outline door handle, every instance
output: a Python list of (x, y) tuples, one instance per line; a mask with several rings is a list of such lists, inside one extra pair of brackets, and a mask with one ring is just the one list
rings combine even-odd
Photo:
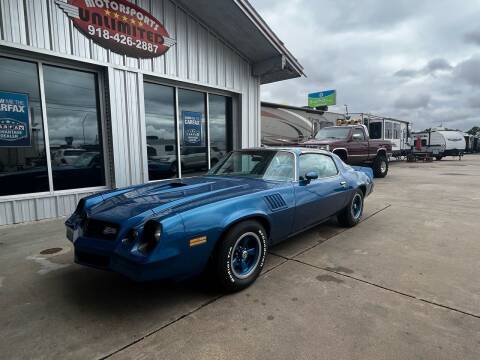
[(341, 186), (346, 187), (347, 183), (346, 181), (341, 181), (340, 184)]

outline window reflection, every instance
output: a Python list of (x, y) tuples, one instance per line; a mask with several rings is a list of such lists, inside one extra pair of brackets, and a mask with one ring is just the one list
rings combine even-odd
[(226, 153), (232, 149), (231, 128), (231, 98), (223, 96), (209, 94), (209, 118), (210, 140), (211, 151), (210, 149), (211, 166), (214, 166)]
[(176, 144), (175, 109), (174, 88), (160, 85), (145, 83), (144, 89), (145, 99), (145, 109), (147, 145), (148, 168), (150, 180), (156, 180), (170, 178), (178, 176), (178, 170)]
[[(46, 157), (38, 75), (37, 65), (33, 63), (9, 59), (0, 57), (0, 89), (6, 93), (21, 93), (28, 96), (28, 109), (30, 125), (25, 146), (17, 146), (15, 142), (1, 141), (0, 154), (0, 196), (31, 193), (49, 191), (49, 186)], [(6, 119), (6, 114), (2, 118)]]
[(96, 74), (49, 66), (44, 66), (44, 76), (48, 126), (54, 190), (60, 190), (100, 186), (105, 185), (105, 177), (101, 131), (101, 126), (98, 109), (97, 83)]
[(182, 175), (189, 176), (204, 174), (208, 168), (207, 153), (205, 110), (205, 93), (182, 89), (178, 89), (180, 126), (181, 161)]

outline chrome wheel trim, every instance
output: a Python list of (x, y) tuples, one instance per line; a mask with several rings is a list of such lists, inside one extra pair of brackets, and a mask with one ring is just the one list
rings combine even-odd
[[(249, 277), (257, 268), (261, 258), (262, 248), (262, 243), (260, 237), (256, 233), (252, 232), (247, 232), (238, 238), (232, 248), (232, 251), (230, 257), (230, 267), (233, 275), (239, 279), (244, 279)], [(239, 258), (235, 256), (238, 246), (246, 237), (250, 237), (253, 239), (255, 244), (258, 251), (255, 254), (255, 258), (253, 263), (249, 266), (249, 270), (245, 273), (239, 273), (236, 268), (236, 264), (234, 264), (235, 260)], [(245, 249), (242, 253), (243, 254), (245, 253)]]
[(380, 164), (380, 170), (382, 174), (386, 172), (387, 170), (387, 162), (384, 160), (382, 160)]
[(358, 192), (354, 197), (351, 204), (351, 213), (352, 217), (354, 220), (358, 220), (361, 216), (363, 212), (363, 201), (362, 197)]

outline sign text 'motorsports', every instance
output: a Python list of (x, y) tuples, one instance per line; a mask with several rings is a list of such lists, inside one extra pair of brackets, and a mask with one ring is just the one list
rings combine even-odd
[(85, 35), (101, 46), (109, 49), (119, 54), (141, 58), (154, 58), (162, 55), (172, 46), (176, 43), (170, 36), (164, 26), (155, 17), (136, 5), (125, 0), (55, 0), (57, 4), (72, 20), (75, 27)]

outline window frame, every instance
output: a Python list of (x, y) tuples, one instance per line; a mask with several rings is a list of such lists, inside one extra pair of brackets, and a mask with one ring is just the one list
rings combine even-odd
[[(27, 56), (7, 53), (0, 55), (0, 57), (14, 60), (28, 62), (36, 64), (40, 96), (40, 103), (42, 114), (42, 121), (44, 134), (44, 138), (49, 186), (49, 190), (41, 192), (0, 196), (0, 203), (8, 201), (17, 200), (42, 198), (46, 196), (58, 196), (94, 192), (108, 189), (112, 187), (111, 171), (111, 161), (108, 150), (107, 115), (105, 93), (105, 76), (103, 71), (97, 67), (91, 66), (84, 66), (80, 63), (76, 64), (59, 61), (42, 59), (37, 59)], [(62, 190), (54, 190), (49, 135), (44, 77), (43, 65), (56, 67), (76, 71), (94, 73), (96, 78), (98, 112), (101, 128), (99, 132), (102, 138), (102, 150), (104, 162), (104, 169), (105, 185), (93, 187), (77, 188)]]
[(301, 173), (300, 175), (301, 157), (304, 155), (317, 155), (324, 156), (330, 159), (334, 164), (337, 171), (335, 175), (328, 176), (322, 177), (319, 176), (315, 181), (337, 177), (339, 176), (340, 172), (339, 168), (336, 162), (333, 157), (327, 154), (320, 153), (316, 152), (302, 152), (298, 157), (298, 163), (297, 167), (298, 167), (296, 179), (297, 182), (304, 181), (300, 179)]
[[(181, 115), (179, 111), (179, 98), (178, 94), (180, 89), (194, 91), (204, 94), (205, 110), (207, 161), (207, 166), (209, 171), (212, 167), (211, 162), (211, 149), (210, 126), (210, 95), (216, 95), (230, 98), (231, 104), (230, 108), (231, 114), (231, 121), (230, 128), (234, 134), (234, 131), (239, 125), (237, 120), (236, 111), (239, 101), (237, 94), (218, 89), (181, 83), (177, 81), (169, 81), (166, 79), (155, 77), (145, 76), (142, 83), (143, 111), (145, 108), (144, 83), (171, 87), (174, 91), (174, 103), (176, 139), (175, 143), (178, 166), (178, 179), (184, 178), (182, 173), (180, 141), (181, 121)], [(144, 158), (144, 169), (147, 169), (145, 177), (146, 183), (152, 183), (172, 179), (176, 179), (175, 177), (155, 180), (150, 180), (148, 172), (148, 158)], [(235, 139), (232, 133), (230, 140), (232, 149), (227, 150), (227, 154), (231, 151), (235, 150), (241, 139)], [(146, 149), (146, 138), (142, 140), (142, 146)], [(145, 117), (143, 115), (143, 122), (142, 126), (146, 127)], [(145, 132), (144, 137), (147, 136)], [(192, 176), (187, 176), (187, 178)]]

